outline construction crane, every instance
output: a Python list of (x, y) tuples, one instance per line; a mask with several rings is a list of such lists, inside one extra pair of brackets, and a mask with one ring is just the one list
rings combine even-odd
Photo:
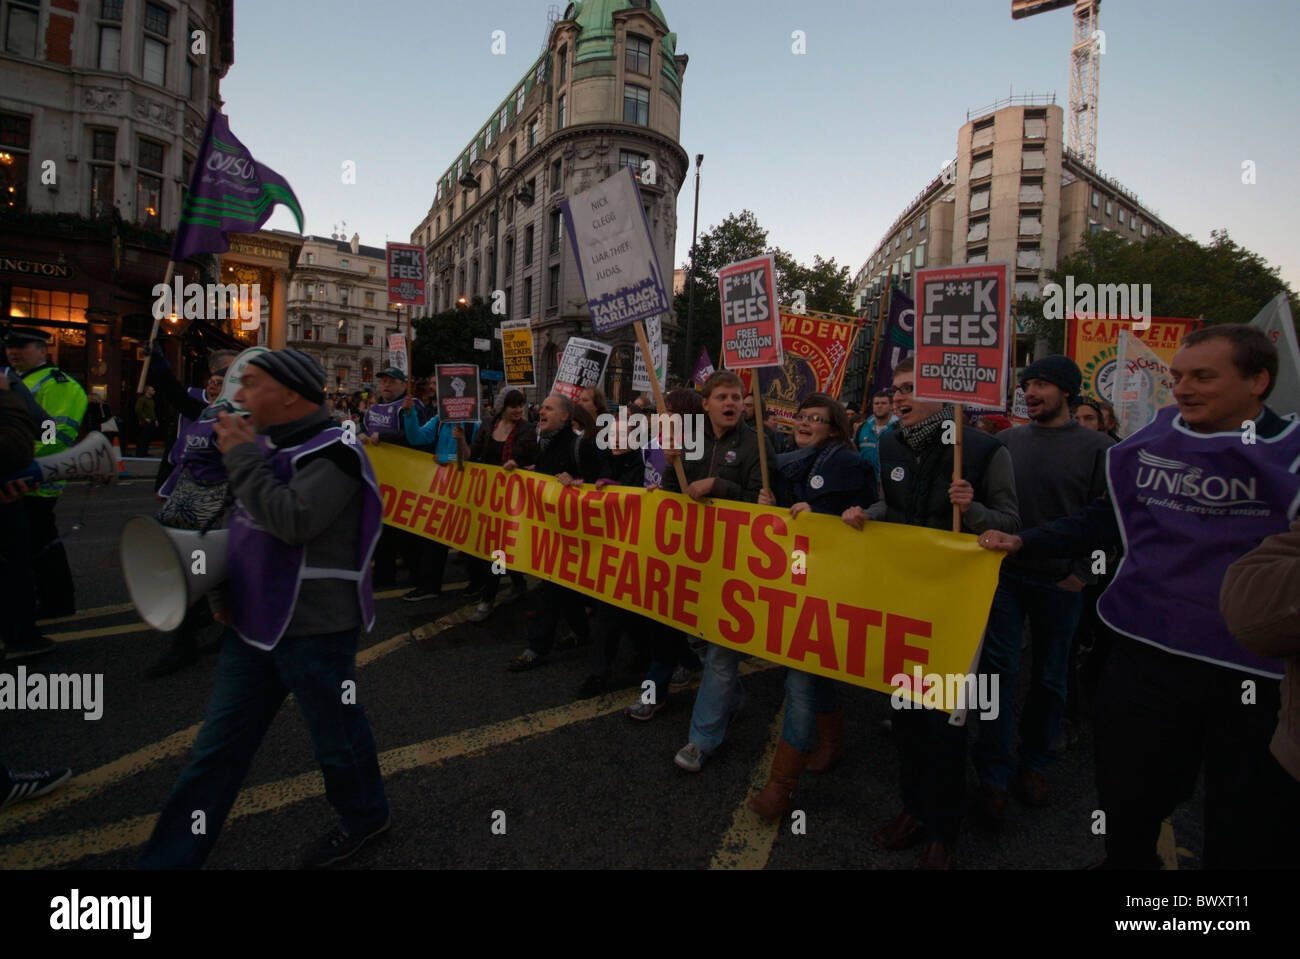
[(1071, 50), (1069, 103), (1068, 148), (1096, 169), (1096, 149), (1098, 114), (1099, 57), (1104, 51), (1105, 38), (1098, 28), (1100, 0), (1012, 0), (1012, 18), (1018, 19), (1073, 5), (1073, 36)]

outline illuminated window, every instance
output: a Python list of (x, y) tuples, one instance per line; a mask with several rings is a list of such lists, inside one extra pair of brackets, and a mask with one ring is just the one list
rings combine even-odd
[(27, 209), (27, 187), (31, 122), (29, 117), (9, 114), (0, 114), (0, 192), (0, 200), (6, 209), (22, 211)]
[(136, 220), (152, 229), (161, 229), (161, 212), (165, 149), (163, 145), (138, 137), (137, 165)]

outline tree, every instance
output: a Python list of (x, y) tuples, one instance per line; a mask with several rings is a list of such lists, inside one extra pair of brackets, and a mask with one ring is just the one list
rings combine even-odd
[(412, 376), (423, 377), (432, 375), (436, 364), (463, 362), (484, 366), (482, 351), (474, 351), (473, 342), (477, 337), (491, 340), (498, 319), (480, 297), (475, 297), (470, 304), (414, 321), (415, 338), (411, 366)]
[[(1210, 244), (1204, 245), (1181, 235), (1152, 236), (1141, 242), (1129, 242), (1113, 232), (1101, 231), (1086, 236), (1081, 247), (1058, 264), (1049, 274), (1051, 281), (1064, 287), (1067, 277), (1072, 277), (1076, 288), (1081, 284), (1150, 284), (1149, 310), (1152, 316), (1203, 318), (1207, 324), (1248, 323), (1278, 291), (1285, 291), (1291, 302), (1293, 316), (1297, 314), (1297, 299), (1275, 267), (1269, 267), (1263, 258), (1233, 242), (1226, 230), (1212, 231)], [(1043, 317), (1043, 300), (1020, 300), (1017, 311), (1035, 335), (1046, 339), (1053, 351), (1063, 351), (1065, 322)]]
[(738, 214), (730, 214), (720, 224), (698, 237), (696, 248), (694, 286), (694, 321), (689, 344), (687, 340), (687, 319), (690, 296), (689, 262), (682, 265), (688, 272), (687, 287), (673, 300), (680, 331), (682, 364), (679, 369), (684, 377), (689, 375), (702, 348), (707, 348), (714, 361), (718, 360), (721, 338), (721, 312), (718, 278), (720, 269), (731, 263), (768, 254), (773, 256), (776, 267), (777, 292), (782, 305), (790, 306), (798, 289), (804, 291), (806, 310), (849, 314), (853, 312), (850, 268), (838, 266), (833, 258), (828, 261), (815, 254), (812, 266), (803, 266), (783, 249), (767, 245), (768, 232), (760, 226), (752, 211), (745, 210)]

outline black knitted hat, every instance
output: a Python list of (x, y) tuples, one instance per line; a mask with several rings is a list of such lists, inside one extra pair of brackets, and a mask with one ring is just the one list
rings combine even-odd
[(1033, 362), (1022, 371), (1019, 381), (1022, 388), (1030, 379), (1039, 379), (1053, 384), (1072, 397), (1077, 397), (1080, 393), (1082, 377), (1080, 369), (1075, 362), (1065, 355), (1056, 354), (1047, 356)]
[(285, 349), (257, 354), (248, 361), (249, 365), (262, 369), (275, 379), (304, 398), (318, 404), (324, 402), (325, 371), (319, 362), (304, 352), (294, 349)]

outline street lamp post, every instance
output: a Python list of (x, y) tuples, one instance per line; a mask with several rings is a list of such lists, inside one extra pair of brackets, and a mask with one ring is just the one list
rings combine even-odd
[(692, 239), (690, 272), (688, 282), (688, 299), (687, 326), (685, 342), (683, 369), (688, 371), (693, 371), (690, 361), (691, 342), (693, 331), (693, 316), (694, 282), (698, 228), (700, 169), (704, 157), (702, 153), (696, 155), (696, 165), (693, 232)]

